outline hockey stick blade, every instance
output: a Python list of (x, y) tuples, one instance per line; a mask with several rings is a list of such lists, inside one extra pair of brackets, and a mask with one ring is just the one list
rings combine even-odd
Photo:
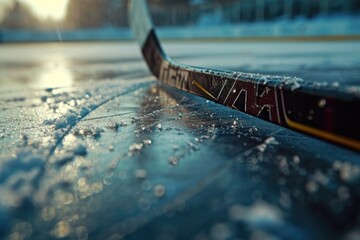
[(296, 78), (216, 70), (185, 65), (174, 61), (163, 51), (150, 18), (145, 0), (131, 0), (129, 10), (130, 23), (136, 38), (141, 48), (143, 56), (151, 72), (156, 76), (158, 80), (174, 87), (238, 110), (270, 122), (338, 144), (360, 152), (360, 115), (356, 111), (360, 110), (360, 91), (348, 91), (334, 87), (323, 87), (313, 83), (308, 83)]

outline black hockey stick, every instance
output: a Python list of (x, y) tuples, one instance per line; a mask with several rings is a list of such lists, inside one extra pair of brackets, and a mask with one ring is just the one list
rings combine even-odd
[(295, 130), (360, 151), (360, 95), (360, 91), (352, 91), (329, 86), (323, 87), (313, 83), (307, 83), (297, 78), (274, 76), (237, 72), (215, 70), (185, 65), (174, 61), (163, 51), (154, 29), (145, 0), (131, 0), (130, 7), (130, 20), (132, 28), (141, 47), (143, 56), (151, 72), (161, 81), (174, 87), (197, 95), (271, 122)]

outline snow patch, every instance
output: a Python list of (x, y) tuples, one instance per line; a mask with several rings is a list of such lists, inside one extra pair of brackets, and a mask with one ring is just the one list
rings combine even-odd
[(83, 106), (80, 111), (80, 117), (83, 117), (87, 115), (91, 110), (91, 109), (85, 106)]
[(269, 144), (278, 145), (279, 143), (274, 137), (270, 137), (265, 140), (265, 144)]
[(55, 124), (55, 129), (60, 129), (67, 128), (69, 126), (73, 126), (76, 122), (78, 118), (76, 114), (72, 111), (69, 111), (63, 116), (58, 119)]
[[(67, 128), (67, 127), (75, 125), (76, 122), (80, 119), (86, 116), (91, 110), (92, 109), (86, 106), (82, 106), (77, 112), (73, 110), (69, 110), (66, 114), (62, 116), (55, 121), (55, 129), (60, 129)], [(53, 120), (46, 120), (47, 124), (52, 123)]]
[(82, 145), (83, 144), (78, 144), (78, 145), (74, 147), (73, 151), (75, 155), (84, 156), (87, 154), (87, 150), (86, 146)]
[(101, 137), (101, 133), (105, 131), (104, 130), (100, 128), (96, 127), (96, 128), (87, 127), (89, 128), (84, 128), (76, 129), (74, 132), (74, 136), (84, 138), (90, 138), (99, 139)]
[(37, 155), (30, 151), (22, 151), (24, 152), (20, 152), (15, 156), (11, 158), (1, 162), (0, 169), (0, 183), (6, 182), (7, 179), (14, 173), (21, 171), (25, 172), (33, 169), (42, 167), (45, 161), (43, 157), (39, 155)]
[(55, 119), (47, 119), (42, 122), (46, 125), (52, 125), (56, 123), (58, 121)]
[(259, 201), (248, 207), (240, 205), (234, 205), (229, 208), (229, 217), (234, 221), (241, 221), (246, 222), (252, 225), (259, 226), (266, 226), (283, 225), (284, 221), (282, 212), (276, 207), (265, 202)]
[(1, 205), (14, 207), (18, 206), (26, 199), (31, 199), (37, 190), (37, 186), (39, 178), (41, 175), (43, 167), (45, 163), (45, 158), (31, 151), (24, 151), (19, 153), (15, 156), (8, 159), (2, 162), (0, 166), (0, 201)]

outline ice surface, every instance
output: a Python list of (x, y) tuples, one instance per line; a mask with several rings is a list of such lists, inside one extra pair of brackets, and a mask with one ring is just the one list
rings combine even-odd
[[(73, 238), (105, 239), (125, 236), (130, 239), (144, 239), (169, 236), (174, 239), (239, 237), (245, 239), (258, 236), (285, 239), (308, 239), (311, 235), (321, 240), (333, 237), (357, 236), (358, 203), (359, 195), (358, 186), (360, 175), (359, 154), (276, 126), (205, 100), (156, 83), (133, 45), (108, 43), (89, 44), (0, 46), (0, 53), (0, 150), (0, 238), (17, 238), (42, 239)], [(168, 43), (167, 47), (175, 58), (191, 64), (244, 71), (283, 74), (300, 77), (307, 81), (335, 81), (340, 85), (354, 86), (359, 72), (358, 43), (271, 43), (255, 44), (235, 43), (221, 44), (219, 49), (215, 43)], [(323, 78), (316, 78), (322, 72)], [(18, 51), (24, 52), (20, 58)]]

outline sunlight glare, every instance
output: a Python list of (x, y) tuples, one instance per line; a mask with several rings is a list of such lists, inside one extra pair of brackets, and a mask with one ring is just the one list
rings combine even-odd
[(20, 0), (23, 2), (29, 5), (35, 14), (39, 17), (45, 19), (49, 17), (55, 20), (60, 20), (65, 17), (66, 12), (66, 8), (68, 3), (68, 0)]
[(53, 56), (52, 58), (48, 59), (46, 63), (44, 63), (43, 67), (42, 67), (38, 77), (39, 81), (37, 85), (38, 86), (45, 88), (47, 88), (52, 87), (50, 88), (59, 87), (65, 87), (72, 86), (73, 82), (73, 76), (71, 71), (68, 66), (67, 62), (60, 56)]

